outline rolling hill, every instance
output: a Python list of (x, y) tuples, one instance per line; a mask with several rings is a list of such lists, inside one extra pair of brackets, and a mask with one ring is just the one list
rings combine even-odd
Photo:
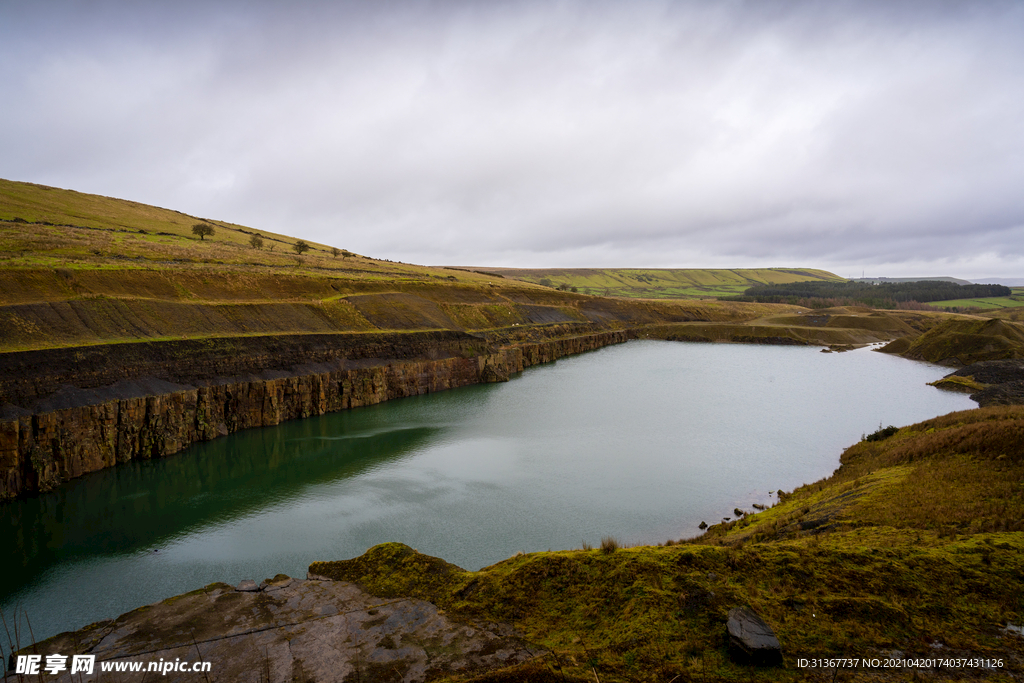
[(801, 281), (843, 281), (843, 278), (823, 270), (800, 268), (720, 269), (640, 269), (616, 268), (588, 269), (584, 268), (558, 269), (477, 268), (478, 271), (495, 273), (506, 277), (557, 288), (562, 287), (593, 295), (638, 298), (710, 298), (740, 294), (749, 287), (761, 284), (785, 284)]

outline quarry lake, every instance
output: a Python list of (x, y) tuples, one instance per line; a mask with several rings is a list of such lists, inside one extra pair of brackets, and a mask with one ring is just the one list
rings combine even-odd
[(280, 573), (303, 577), (310, 561), (352, 558), (378, 542), (397, 541), (473, 570), (523, 551), (576, 548), (612, 535), (624, 544), (647, 544), (696, 535), (702, 519), (712, 524), (740, 509), (773, 502), (771, 491), (791, 489), (831, 474), (843, 449), (884, 425), (904, 425), (975, 405), (965, 395), (943, 392), (925, 384), (947, 374), (947, 369), (864, 350), (825, 354), (819, 348), (637, 341), (531, 368), (507, 383), (475, 386), (233, 434), (161, 460), (135, 462), (85, 476), (45, 495), (2, 505), (5, 572), (1, 607), (9, 623), (14, 612), (27, 613), (37, 640), (217, 581), (259, 580)]

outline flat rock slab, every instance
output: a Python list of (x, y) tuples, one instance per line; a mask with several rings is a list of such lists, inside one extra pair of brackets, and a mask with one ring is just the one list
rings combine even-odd
[(103, 664), (142, 662), (142, 672), (153, 662), (210, 662), (208, 674), (186, 671), (150, 672), (146, 679), (168, 681), (404, 681), (424, 681), (445, 674), (486, 670), (521, 663), (542, 654), (514, 636), (510, 625), (456, 621), (425, 600), (376, 598), (352, 583), (314, 578), (273, 582), (260, 591), (237, 590), (228, 584), (217, 584), (129, 612), (113, 620), (94, 624), (77, 632), (61, 634), (37, 645), (33, 651), (44, 656), (58, 654), (67, 656), (69, 670), (72, 654), (96, 655), (92, 676), (65, 670), (56, 676), (44, 675), (46, 681), (142, 680), (143, 673), (102, 671)]
[(728, 615), (727, 630), (729, 638), (729, 648), (734, 658), (742, 663), (762, 665), (777, 665), (782, 663), (781, 644), (769, 625), (749, 607), (738, 607), (730, 610)]

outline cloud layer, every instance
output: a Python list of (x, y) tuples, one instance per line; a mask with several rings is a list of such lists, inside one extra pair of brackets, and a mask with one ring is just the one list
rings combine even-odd
[(7, 2), (0, 6), (0, 77), (6, 96), (0, 111), (0, 176), (119, 196), (300, 236), (375, 256), (419, 263), (536, 266), (812, 266), (853, 275), (1024, 276), (1024, 5), (1018, 2), (676, 2), (510, 1), (466, 2), (253, 3)]

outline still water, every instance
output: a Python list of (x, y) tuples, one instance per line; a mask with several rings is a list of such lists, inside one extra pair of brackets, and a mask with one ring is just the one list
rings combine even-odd
[(6, 616), (27, 613), (37, 640), (217, 581), (258, 580), (281, 572), (302, 577), (311, 561), (351, 558), (380, 542), (399, 541), (469, 569), (478, 569), (521, 551), (574, 548), (610, 535), (627, 544), (652, 543), (696, 535), (701, 520), (713, 523), (737, 508), (772, 502), (769, 491), (788, 490), (831, 474), (843, 449), (884, 424), (904, 425), (975, 405), (967, 397), (926, 386), (949, 370), (864, 350), (826, 355), (816, 348), (636, 341), (529, 369), (508, 383), (470, 387), (237, 433), (162, 460), (131, 463), (78, 479), (47, 495), (1, 506), (5, 577), (0, 589), (0, 607)]

